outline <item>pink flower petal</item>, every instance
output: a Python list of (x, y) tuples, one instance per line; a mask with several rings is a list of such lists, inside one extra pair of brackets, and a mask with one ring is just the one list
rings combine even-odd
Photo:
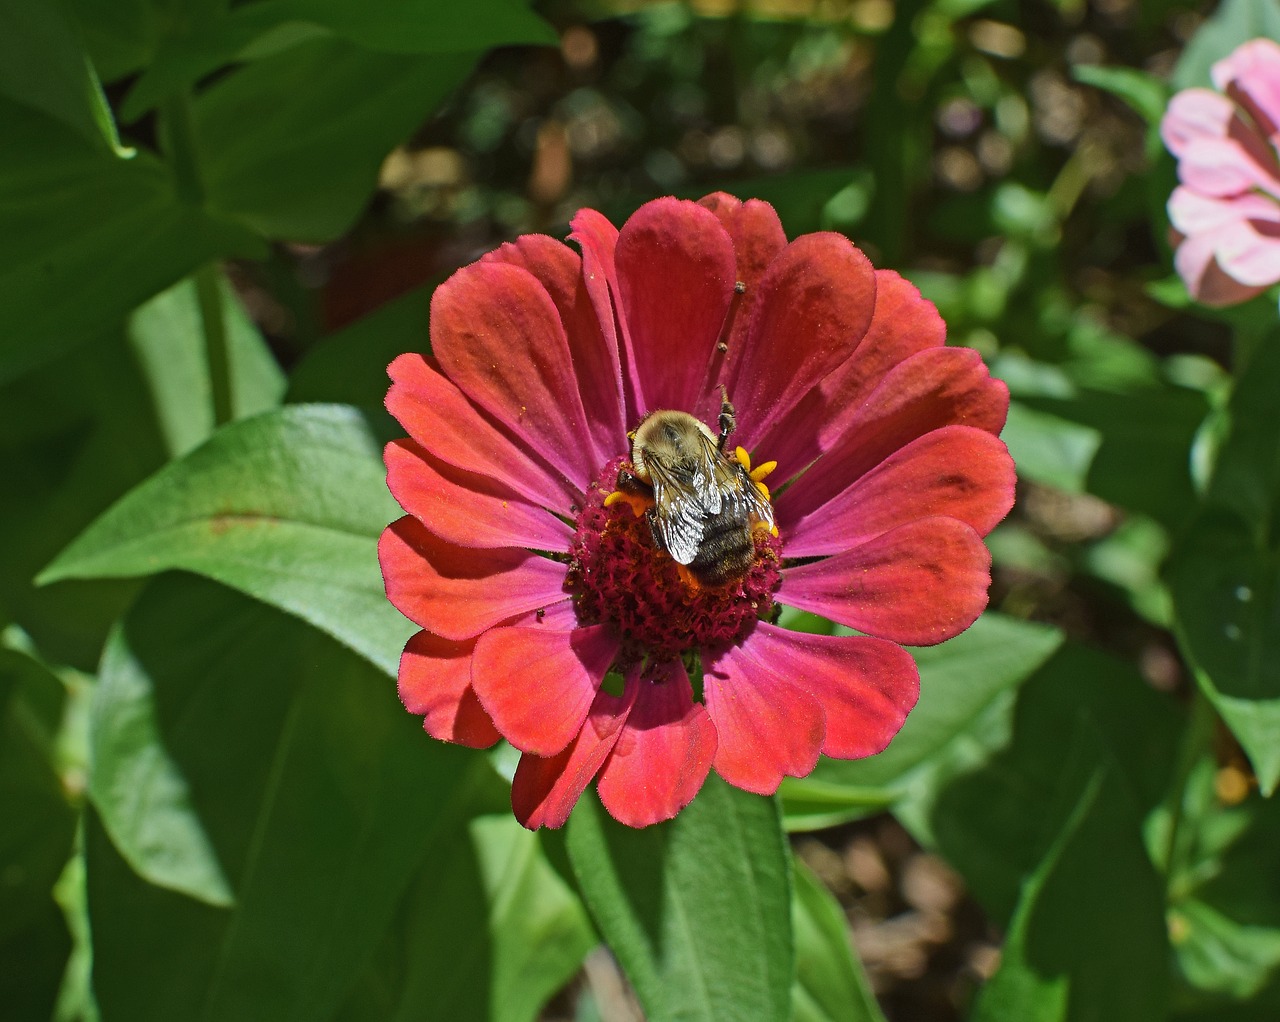
[(632, 687), (621, 699), (600, 690), (581, 729), (568, 747), (554, 757), (544, 758), (525, 753), (520, 759), (513, 781), (511, 798), (514, 814), (524, 827), (534, 830), (544, 826), (555, 829), (563, 826), (586, 787), (596, 775), (612, 750), (634, 702), (636, 690)]
[(739, 352), (730, 351), (728, 394), (739, 410), (739, 442), (750, 450), (775, 422), (783, 422), (798, 402), (834, 370), (850, 359), (870, 326), (876, 301), (876, 277), (868, 258), (847, 239), (836, 233), (818, 233), (800, 236), (772, 261), (761, 282), (745, 347)]
[(1174, 256), (1175, 268), (1193, 298), (1210, 307), (1225, 307), (1241, 303), (1259, 294), (1265, 288), (1245, 286), (1227, 274), (1217, 262), (1215, 256), (1216, 240), (1214, 231), (1211, 230), (1185, 239), (1179, 243)]
[(634, 425), (641, 417), (639, 398), (640, 388), (629, 328), (620, 311), (619, 288), (615, 257), (619, 233), (615, 226), (596, 210), (582, 209), (573, 217), (571, 240), (578, 242), (582, 249), (584, 283), (607, 341), (619, 355), (623, 383), (624, 423)]
[(919, 674), (914, 659), (901, 647), (886, 640), (862, 636), (830, 636), (795, 632), (762, 622), (742, 645), (755, 670), (793, 679), (820, 702), (825, 718), (825, 736), (821, 750), (824, 755), (842, 759), (861, 758), (881, 752), (898, 732), (919, 697)]
[(1244, 43), (1228, 56), (1213, 65), (1211, 75), (1215, 85), (1247, 109), (1265, 135), (1274, 137), (1280, 124), (1280, 45), (1271, 39), (1257, 38)]
[(1192, 142), (1208, 138), (1226, 138), (1232, 131), (1233, 122), (1239, 119), (1234, 105), (1222, 95), (1205, 88), (1194, 88), (1180, 91), (1171, 98), (1160, 125), (1160, 133), (1166, 147), (1176, 157), (1181, 157)]
[(518, 266), (496, 261), (483, 261), (461, 269), (437, 288), (431, 301), (431, 334), (434, 352), (444, 372), (465, 394), (560, 471), (580, 490), (585, 490), (600, 467), (590, 443), (582, 442), (587, 420), (579, 392), (568, 342), (556, 305), (534, 276)]
[(436, 635), (453, 640), (468, 639), (509, 618), (567, 600), (563, 587), (566, 570), (563, 564), (517, 549), (463, 549), (434, 536), (415, 518), (408, 515), (389, 525), (380, 538), (378, 552), (388, 599), (410, 620)]
[(602, 682), (620, 648), (620, 640), (612, 626), (603, 624), (556, 632), (533, 625), (498, 627), (487, 631), (477, 640), (472, 665), (472, 683), (481, 703), (499, 731), (515, 748), (541, 756), (552, 756), (562, 751), (580, 730)]
[[(992, 379), (979, 354), (969, 348), (927, 348), (901, 361), (880, 379), (879, 385), (846, 416), (843, 434), (833, 439), (827, 453), (777, 498), (778, 528), (785, 529), (842, 492), (856, 479), (913, 440), (943, 426), (958, 423), (995, 434), (1003, 428), (1009, 405), (1008, 387), (1001, 381)], [(780, 467), (778, 478), (785, 478)]]
[(434, 738), (475, 748), (489, 748), (501, 737), (481, 705), (471, 684), (471, 659), (475, 644), (473, 640), (458, 642), (447, 640), (423, 631), (415, 634), (409, 641), (401, 657), (398, 675), (398, 689), (400, 698), (408, 712), (424, 717), (424, 729)]
[(717, 734), (705, 707), (693, 703), (690, 682), (679, 661), (672, 661), (655, 669), (663, 672), (656, 678), (629, 677), (628, 688), (635, 690), (634, 705), (600, 775), (597, 792), (610, 815), (627, 826), (641, 827), (672, 818), (693, 799), (704, 783), (716, 751)]
[(615, 255), (619, 289), (619, 312), (628, 329), (639, 386), (639, 404), (643, 411), (693, 408), (702, 391), (709, 363), (735, 288), (735, 256), (730, 238), (713, 213), (693, 202), (664, 197), (642, 205), (620, 230)]
[(791, 675), (755, 655), (753, 645), (757, 637), (755, 632), (740, 646), (732, 646), (714, 655), (704, 665), (704, 698), (719, 739), (714, 762), (715, 771), (731, 785), (760, 794), (774, 794), (784, 776), (805, 776), (813, 770), (824, 740), (825, 720), (820, 702), (803, 687), (802, 675)]
[[(989, 432), (967, 426), (951, 425), (929, 432), (903, 447), (828, 502), (790, 524), (780, 513), (779, 528), (784, 529), (787, 556), (798, 557), (838, 553), (912, 521), (937, 516), (958, 519), (984, 536), (1009, 513), (1014, 501), (1015, 471), (1013, 461), (1004, 443)], [(822, 461), (811, 471), (822, 471)]]
[(1280, 280), (1280, 223), (1259, 221), (1225, 224), (1215, 232), (1214, 247), (1217, 263), (1225, 273), (1247, 287), (1266, 287)]
[(398, 356), (387, 369), (393, 382), (386, 399), (386, 408), (420, 445), (440, 460), (461, 469), (505, 482), (547, 508), (564, 511), (581, 497), (563, 477), (531, 459), (521, 447), (472, 406), (458, 388), (434, 368), (420, 354), (412, 353)]
[(785, 568), (778, 598), (781, 603), (812, 612), (871, 635), (910, 645), (934, 645), (967, 629), (986, 607), (990, 582), (990, 556), (977, 533), (970, 526), (950, 518), (925, 518), (902, 526), (840, 554), (812, 563)]
[(568, 551), (574, 531), (560, 519), (488, 477), (458, 469), (436, 459), (410, 438), (389, 443), (384, 453), (388, 474), (387, 485), (401, 506), (442, 539), (466, 547), (521, 547), (560, 552)]
[(1280, 197), (1280, 182), (1273, 169), (1273, 160), (1265, 165), (1240, 142), (1233, 139), (1215, 139), (1207, 138), (1194, 141), (1187, 145), (1178, 163), (1178, 176), (1183, 184), (1206, 195), (1216, 197), (1229, 197), (1256, 188)]
[(578, 442), (593, 448), (593, 462), (600, 467), (626, 449), (620, 362), (609, 309), (609, 334), (607, 338), (584, 278), (582, 258), (568, 246), (546, 235), (525, 235), (484, 256), (482, 261), (500, 261), (519, 266), (531, 273), (547, 291), (558, 311), (567, 336), (573, 372), (577, 379), (587, 424)]
[(870, 326), (852, 358), (832, 372), (818, 387), (804, 396), (790, 414), (777, 420), (759, 441), (756, 452), (759, 459), (779, 462), (775, 480), (787, 479), (822, 454), (832, 449), (847, 433), (864, 402), (894, 367), (917, 353), (945, 345), (945, 325), (933, 304), (923, 299), (916, 288), (893, 271), (881, 270), (876, 271), (875, 308)]
[(1217, 198), (1201, 194), (1185, 186), (1178, 186), (1172, 193), (1167, 205), (1170, 222), (1182, 234), (1191, 235), (1211, 230), (1228, 224), (1251, 220), (1267, 223), (1280, 223), (1280, 203), (1257, 193), (1250, 193), (1224, 198)]

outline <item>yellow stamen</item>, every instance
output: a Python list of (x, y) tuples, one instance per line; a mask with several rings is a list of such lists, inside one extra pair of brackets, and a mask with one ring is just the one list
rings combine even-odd
[(623, 502), (629, 506), (636, 517), (641, 517), (651, 505), (651, 501), (642, 496), (615, 490), (606, 496), (603, 505), (609, 507), (616, 503)]
[(748, 469), (749, 474), (753, 481), (759, 483), (776, 469), (777, 465), (777, 461), (769, 461), (756, 466), (754, 470)]
[(738, 446), (735, 450), (735, 457), (749, 474), (751, 470), (751, 463), (749, 454), (744, 447)]
[(758, 491), (764, 498), (768, 502), (771, 498), (769, 489), (765, 483), (757, 481), (753, 478), (753, 482)]

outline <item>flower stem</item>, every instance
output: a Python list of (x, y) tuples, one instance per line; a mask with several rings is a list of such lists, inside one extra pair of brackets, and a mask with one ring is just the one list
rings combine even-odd
[(1193, 691), (1187, 726), (1182, 739), (1168, 801), (1169, 819), (1162, 866), (1165, 874), (1166, 892), (1171, 889), (1180, 864), (1180, 839), (1189, 792), (1188, 786), (1196, 765), (1210, 747), (1213, 738), (1216, 715), (1211, 703), (1197, 685)]
[[(229, 349), (217, 264), (209, 264), (196, 271), (194, 277), (210, 382), (214, 428), (230, 422), (233, 416)], [(162, 102), (162, 145), (172, 170), (178, 195), (185, 203), (202, 207), (205, 195), (200, 163), (200, 152), (190, 93), (185, 89), (167, 96)]]

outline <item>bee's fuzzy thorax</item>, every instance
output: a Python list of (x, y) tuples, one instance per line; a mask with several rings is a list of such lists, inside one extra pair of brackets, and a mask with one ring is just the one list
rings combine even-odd
[(691, 584), (677, 563), (655, 544), (650, 525), (624, 500), (604, 506), (624, 459), (617, 459), (606, 466), (589, 493), (577, 521), (566, 588), (573, 595), (579, 620), (585, 623), (610, 622), (618, 629), (624, 641), (623, 658), (633, 662), (642, 658), (671, 660), (692, 649), (727, 647), (747, 637), (759, 619), (768, 618), (773, 609), (773, 597), (781, 582), (781, 542), (766, 530), (755, 532), (756, 557), (746, 575), (719, 589)]

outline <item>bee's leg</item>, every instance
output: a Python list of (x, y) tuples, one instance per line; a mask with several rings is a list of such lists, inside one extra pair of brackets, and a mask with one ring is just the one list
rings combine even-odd
[(720, 432), (717, 447), (721, 453), (725, 453), (729, 439), (736, 427), (736, 412), (727, 395), (727, 388), (722, 383), (720, 387), (722, 402), (718, 422)]
[(619, 502), (625, 502), (637, 517), (653, 507), (654, 498), (652, 486), (640, 479), (626, 467), (620, 468), (616, 482), (616, 489), (605, 498), (603, 506), (608, 507)]
[(645, 513), (645, 517), (650, 529), (653, 540), (656, 547), (661, 550), (666, 550), (666, 548), (659, 531), (657, 524), (656, 507), (650, 507)]
[(625, 467), (621, 467), (616, 482), (616, 488), (624, 493), (646, 497), (652, 497), (653, 491), (652, 486), (641, 479)]

